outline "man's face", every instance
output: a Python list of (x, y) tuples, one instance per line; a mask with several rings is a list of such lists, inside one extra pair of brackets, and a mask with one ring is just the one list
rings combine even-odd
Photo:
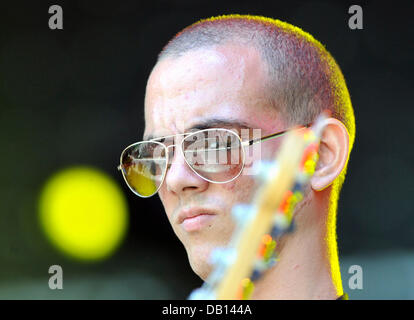
[[(190, 51), (178, 58), (170, 58), (163, 60), (156, 65), (148, 81), (145, 102), (145, 137), (150, 135), (157, 137), (188, 132), (198, 128), (205, 128), (205, 124), (214, 119), (229, 122), (228, 126), (222, 124), (213, 126), (239, 130), (245, 127), (261, 130), (262, 136), (285, 129), (275, 109), (269, 105), (265, 89), (266, 77), (266, 67), (255, 49), (238, 46), (227, 45), (213, 49), (202, 49)], [(234, 222), (231, 216), (231, 209), (235, 204), (249, 201), (254, 191), (253, 176), (242, 173), (236, 180), (222, 184), (210, 183), (197, 176), (186, 163), (178, 149), (176, 149), (172, 162), (159, 193), (168, 218), (174, 231), (185, 247), (193, 270), (204, 280), (212, 269), (207, 260), (212, 249), (227, 244), (234, 228)], [(273, 151), (266, 150), (263, 142), (261, 154)], [(274, 149), (274, 144), (268, 144), (268, 149)], [(193, 218), (188, 217), (199, 215)]]

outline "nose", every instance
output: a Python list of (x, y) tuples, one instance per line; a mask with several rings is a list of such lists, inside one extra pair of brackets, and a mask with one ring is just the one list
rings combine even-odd
[(209, 182), (203, 179), (196, 174), (189, 166), (186, 162), (182, 152), (179, 146), (174, 147), (175, 152), (173, 152), (172, 158), (170, 162), (169, 168), (166, 174), (165, 181), (167, 191), (180, 195), (203, 192), (208, 188)]

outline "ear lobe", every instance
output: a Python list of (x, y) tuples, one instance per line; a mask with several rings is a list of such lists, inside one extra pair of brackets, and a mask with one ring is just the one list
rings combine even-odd
[(310, 181), (312, 189), (316, 191), (320, 191), (326, 188), (333, 183), (333, 182), (340, 174), (345, 167), (349, 156), (349, 135), (347, 130), (343, 123), (338, 120), (330, 117), (326, 122), (321, 139), (319, 149), (319, 158), (315, 172)]

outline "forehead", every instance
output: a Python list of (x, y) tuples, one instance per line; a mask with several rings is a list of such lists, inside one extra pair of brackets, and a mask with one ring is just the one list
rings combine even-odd
[(272, 126), (277, 119), (275, 109), (269, 106), (269, 100), (265, 90), (267, 78), (266, 68), (259, 54), (255, 49), (233, 45), (190, 51), (178, 58), (167, 58), (156, 65), (148, 80), (145, 101), (145, 136), (151, 135), (157, 136), (182, 133), (198, 124), (207, 122), (211, 119), (219, 119), (245, 123), (251, 127), (266, 129), (266, 126)]

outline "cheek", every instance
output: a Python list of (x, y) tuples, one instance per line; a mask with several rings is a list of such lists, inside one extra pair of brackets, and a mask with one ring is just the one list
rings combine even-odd
[(174, 206), (174, 200), (171, 196), (167, 191), (165, 186), (166, 185), (162, 186), (158, 192), (158, 195), (160, 199), (169, 220), (171, 217)]
[(220, 185), (220, 188), (226, 192), (226, 199), (228, 196), (236, 202), (244, 202), (249, 201), (254, 192), (255, 187), (255, 183), (253, 177), (254, 176), (244, 176), (242, 175), (235, 180), (231, 182)]
[(223, 190), (229, 191), (233, 191), (237, 189), (236, 188), (237, 182), (235, 181), (230, 181), (232, 182), (222, 184), (221, 186)]

